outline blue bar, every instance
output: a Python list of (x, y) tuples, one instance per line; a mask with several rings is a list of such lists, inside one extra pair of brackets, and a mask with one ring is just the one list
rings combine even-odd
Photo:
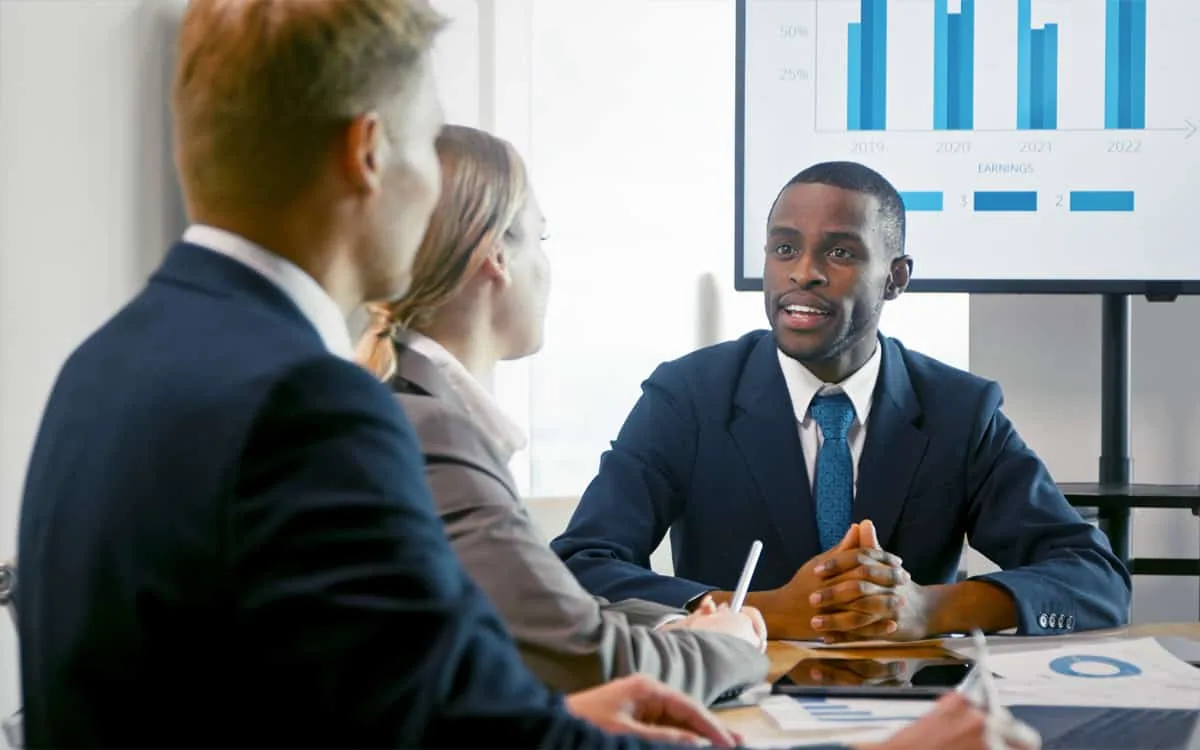
[(978, 212), (1028, 212), (1037, 210), (1037, 193), (1033, 191), (975, 191), (974, 196), (974, 210)]
[(861, 23), (849, 23), (848, 28), (847, 105), (847, 130), (862, 130), (862, 100), (863, 86), (862, 75), (863, 69), (862, 62)]
[(939, 191), (907, 191), (901, 193), (903, 205), (907, 212), (925, 211), (934, 212), (943, 210), (943, 193)]
[(862, 85), (861, 104), (861, 130), (882, 130), (886, 128), (887, 15), (887, 0), (861, 0), (860, 40)]
[(1145, 125), (1146, 0), (1106, 0), (1105, 129), (1142, 129)]
[(1134, 197), (1134, 191), (1071, 191), (1069, 197), (1069, 211), (1093, 212), (1097, 211), (1110, 212), (1129, 212), (1134, 211), (1135, 202)]
[(1029, 95), (1030, 122), (1028, 127), (1034, 129), (1040, 129), (1044, 127), (1044, 84), (1046, 79), (1045, 72), (1045, 33), (1043, 29), (1031, 30), (1031, 61)]
[(1032, 89), (1034, 78), (1032, 74), (1032, 59), (1033, 53), (1031, 0), (1018, 0), (1017, 39), (1017, 129), (1027, 129), (1034, 128), (1032, 106), (1033, 102)]
[(948, 43), (948, 51), (949, 61), (947, 87), (948, 94), (946, 107), (947, 111), (947, 129), (960, 129), (961, 69), (961, 16), (957, 14), (951, 14), (947, 20), (949, 38)]
[(1058, 60), (1058, 24), (1046, 24), (1042, 30), (1042, 40), (1044, 48), (1042, 60), (1042, 71), (1043, 79), (1041, 84), (1042, 104), (1041, 121), (1040, 126), (1044, 129), (1057, 129)]
[(1122, 0), (1106, 0), (1105, 53), (1105, 129), (1120, 129), (1120, 37)]
[(941, 130), (950, 128), (949, 111), (948, 107), (949, 97), (948, 85), (950, 65), (950, 31), (948, 13), (948, 0), (934, 0), (934, 129)]
[(1128, 128), (1131, 118), (1131, 102), (1130, 95), (1132, 66), (1131, 61), (1131, 30), (1130, 15), (1131, 7), (1128, 0), (1121, 0), (1120, 6), (1119, 45), (1118, 65), (1119, 69), (1119, 105), (1118, 120), (1120, 128)]
[(872, 45), (873, 49), (871, 83), (873, 90), (872, 108), (873, 130), (886, 130), (887, 52), (887, 0), (874, 0), (875, 4), (872, 26)]
[(871, 130), (874, 126), (874, 93), (873, 78), (875, 70), (873, 58), (876, 50), (874, 46), (875, 0), (860, 0), (860, 53), (861, 57), (860, 80), (861, 85), (860, 102), (861, 111), (860, 130)]
[(1146, 46), (1146, 0), (1130, 0), (1125, 14), (1129, 28), (1129, 89), (1127, 95), (1129, 102), (1129, 117), (1127, 123), (1127, 128), (1145, 129), (1145, 76)]
[(958, 99), (959, 113), (957, 125), (959, 129), (969, 130), (973, 128), (974, 90), (974, 68), (975, 8), (975, 0), (961, 0), (961, 6), (958, 43), (960, 47), (959, 62), (960, 66), (959, 75), (960, 94)]

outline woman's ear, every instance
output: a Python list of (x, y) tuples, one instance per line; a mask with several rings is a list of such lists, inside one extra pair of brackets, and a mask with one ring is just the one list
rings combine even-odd
[(498, 241), (488, 253), (479, 270), (487, 278), (504, 284), (508, 283), (510, 276), (508, 254), (502, 244)]

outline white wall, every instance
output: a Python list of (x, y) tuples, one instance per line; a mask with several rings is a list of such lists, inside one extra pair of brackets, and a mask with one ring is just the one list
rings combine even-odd
[[(999, 381), (1006, 395), (1006, 410), (1025, 440), (1039, 453), (1057, 481), (1093, 481), (1097, 478), (1100, 428), (1100, 301), (1094, 296), (1036, 296), (978, 295), (971, 297), (970, 348), (971, 370)], [(1135, 300), (1132, 313), (1132, 449), (1135, 481), (1164, 484), (1196, 484), (1200, 479), (1200, 353), (1195, 344), (1200, 314), (1200, 299), (1184, 298), (1169, 304)], [(1132, 556), (1196, 558), (1200, 553), (1200, 520), (1185, 510), (1135, 510), (1133, 522)], [(1134, 577), (1133, 621), (1137, 622), (1194, 621), (1200, 617), (1200, 595), (1197, 578)]]
[[(0, 416), (0, 555), (13, 555), (21, 488), (31, 443), (49, 387), (65, 356), (84, 336), (132, 295), (182, 223), (182, 209), (171, 177), (166, 102), (172, 12), (179, 6), (169, 0), (111, 0), (107, 2), (24, 0), (0, 1), (0, 348)], [(0, 624), (0, 711), (7, 712), (19, 704), (15, 636), (6, 623)]]

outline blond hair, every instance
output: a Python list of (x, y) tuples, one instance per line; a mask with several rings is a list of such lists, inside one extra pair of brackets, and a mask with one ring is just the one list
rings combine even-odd
[(339, 133), (349, 120), (390, 103), (414, 76), (444, 21), (424, 0), (190, 0), (182, 25), (172, 96), (179, 171), (190, 202), (223, 207), (286, 202), (311, 184)]
[(510, 143), (478, 129), (456, 125), (444, 126), (436, 142), (442, 173), (442, 190), (413, 265), (411, 284), (407, 293), (397, 301), (367, 305), (372, 321), (358, 345), (357, 360), (382, 380), (392, 376), (396, 362), (395, 339), (400, 330), (423, 330), (441, 307), (461, 290), (519, 215), (527, 198), (527, 179), (523, 162)]

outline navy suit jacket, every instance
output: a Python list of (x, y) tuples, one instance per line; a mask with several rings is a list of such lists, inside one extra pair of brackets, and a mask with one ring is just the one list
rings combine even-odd
[[(733, 590), (753, 539), (765, 542), (751, 589), (762, 590), (783, 586), (807, 560), (820, 553), (814, 507), (793, 410), (770, 331), (759, 331), (661, 365), (642, 386), (644, 391), (585, 493), (566, 531), (551, 544), (589, 591), (613, 600), (637, 596), (678, 607), (707, 590)], [(882, 361), (860, 462), (853, 518), (873, 520), (884, 548), (900, 556), (918, 584), (937, 584), (955, 580), (964, 538), (1005, 570), (980, 578), (1009, 590), (1017, 602), (1022, 633), (1058, 633), (1120, 625), (1128, 621), (1131, 578), (1102, 535), (1069, 506), (1039, 459), (1020, 438), (1001, 409), (1002, 395), (998, 385), (910, 351), (893, 339), (881, 337)], [(649, 558), (670, 528), (676, 579), (651, 573)]]
[(72, 354), (54, 385), (29, 467), (19, 531), (19, 627), (28, 747), (646, 747), (638, 740), (608, 736), (566, 714), (563, 704), (528, 673), (498, 615), (468, 578), (452, 552), (424, 482), (422, 455), (412, 430), (387, 388), (358, 366), (327, 353), (317, 333), (283, 293), (241, 264), (202, 248), (180, 244), (137, 297)]

